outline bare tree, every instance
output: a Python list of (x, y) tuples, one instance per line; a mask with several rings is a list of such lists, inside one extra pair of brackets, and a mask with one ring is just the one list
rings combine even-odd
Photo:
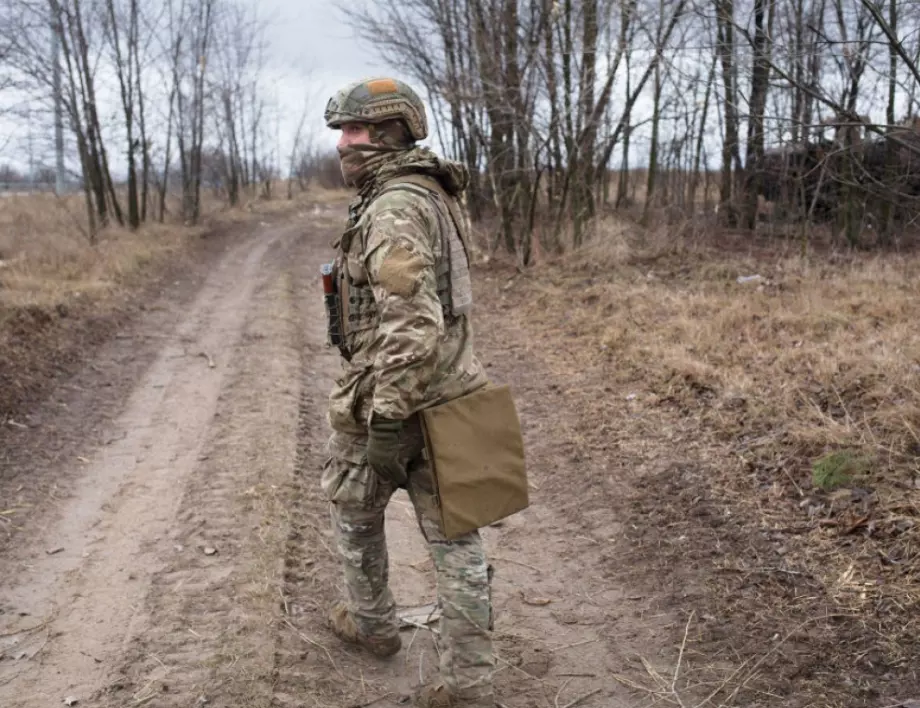
[(83, 167), (95, 195), (97, 213), (101, 224), (105, 225), (113, 213), (119, 225), (124, 223), (123, 215), (109, 167), (109, 158), (103, 135), (103, 126), (99, 115), (96, 85), (96, 67), (95, 54), (100, 50), (95, 32), (99, 21), (99, 7), (91, 4), (87, 9), (79, 0), (65, 0), (61, 3), (51, 0), (51, 6), (61, 34), (61, 43), (72, 100), (73, 121), (76, 129)]
[(310, 175), (306, 167), (314, 160), (315, 148), (313, 144), (313, 136), (304, 131), (306, 122), (312, 101), (308, 98), (305, 103), (297, 123), (288, 160), (288, 172), (287, 199), (293, 199), (295, 179), (300, 190), (304, 191), (309, 183)]
[(177, 140), (181, 167), (183, 216), (185, 220), (193, 223), (199, 220), (201, 207), (202, 157), (207, 97), (205, 93), (214, 28), (214, 10), (216, 0), (203, 0), (193, 3), (181, 0), (178, 22), (173, 30), (177, 33), (175, 60), (173, 68), (176, 93)]
[(753, 66), (751, 78), (746, 154), (746, 168), (744, 190), (746, 197), (746, 206), (744, 220), (749, 229), (754, 229), (756, 224), (758, 199), (761, 189), (761, 181), (765, 148), (764, 116), (769, 85), (771, 46), (770, 42), (773, 32), (776, 4), (775, 0), (754, 0), (754, 35), (752, 41)]
[[(230, 202), (237, 203), (241, 189), (249, 188), (267, 198), (280, 174), (280, 118), (277, 91), (267, 77), (269, 57), (263, 22), (248, 4), (236, 0), (11, 0), (0, 9), (0, 90), (8, 77), (29, 96), (30, 112), (50, 123), (56, 96), (60, 98), (75, 148), (76, 174), (83, 182), (91, 235), (111, 223), (137, 228), (151, 215), (163, 222), (169, 212), (168, 198), (177, 186), (181, 194), (180, 217), (191, 224), (202, 218), (201, 188), (206, 182), (222, 190)], [(59, 49), (60, 86), (50, 50), (54, 38)]]
[(13, 34), (15, 30), (16, 23), (14, 19), (14, 6), (10, 3), (5, 3), (0, 9), (0, 98), (14, 85), (12, 57), (14, 47)]
[(138, 0), (126, 0), (126, 4), (116, 9), (116, 0), (106, 0), (105, 33), (109, 42), (119, 86), (126, 135), (128, 223), (133, 230), (140, 226), (141, 214), (138, 186), (136, 156), (141, 143), (135, 137), (136, 109), (142, 110), (143, 94), (138, 92), (140, 68), (138, 64), (139, 24)]
[[(836, 219), (852, 244), (869, 215), (868, 189), (892, 197), (913, 190), (903, 153), (920, 154), (920, 137), (894, 124), (897, 112), (919, 108), (920, 14), (890, 0), (712, 0), (707, 4), (673, 0), (419, 0), (385, 2), (343, 9), (348, 20), (385, 60), (404, 70), (425, 89), (442, 145), (484, 179), (474, 189), (475, 216), (496, 218), (494, 247), (502, 245), (526, 265), (530, 258), (531, 232), (540, 229), (544, 247), (557, 251), (590, 238), (599, 206), (607, 201), (611, 157), (618, 150), (619, 174), (614, 206), (630, 209), (634, 168), (646, 165), (644, 215), (655, 205), (695, 208), (700, 183), (719, 179), (719, 213), (725, 225), (757, 229), (762, 199), (782, 200), (791, 219)], [(885, 115), (868, 118), (883, 90)], [(887, 173), (877, 171), (879, 144), (884, 148)], [(716, 105), (720, 136), (709, 128)], [(717, 173), (707, 156), (722, 155)], [(877, 142), (864, 142), (863, 131), (873, 132)], [(648, 154), (637, 156), (636, 147), (648, 144)]]

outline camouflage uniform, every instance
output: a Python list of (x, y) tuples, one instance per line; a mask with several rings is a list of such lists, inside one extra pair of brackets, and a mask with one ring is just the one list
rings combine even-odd
[[(394, 599), (388, 587), (388, 558), (384, 530), (384, 511), (395, 489), (394, 483), (376, 474), (367, 463), (368, 427), (373, 416), (402, 421), (398, 453), (407, 475), (407, 489), (436, 568), (442, 616), (440, 628), (441, 678), (449, 694), (471, 706), (493, 706), (490, 574), (478, 531), (450, 541), (441, 532), (432, 472), (423, 455), (423, 440), (417, 410), (475, 390), (488, 382), (473, 349), (469, 268), (461, 237), (444, 199), (456, 199), (470, 179), (464, 166), (442, 159), (423, 147), (369, 151), (363, 164), (364, 177), (350, 209), (346, 231), (337, 243), (336, 269), (342, 294), (343, 371), (329, 397), (328, 420), (333, 430), (321, 484), (330, 504), (337, 546), (343, 561), (348, 613), (362, 636), (398, 646)], [(364, 81), (337, 94), (339, 107), (350, 96), (372, 95)], [(433, 177), (444, 191), (416, 184), (399, 183), (408, 175)], [(423, 120), (408, 120), (411, 137), (420, 140), (425, 129)], [(327, 110), (327, 121), (333, 128), (342, 122), (334, 111)], [(398, 83), (401, 95), (411, 90)]]

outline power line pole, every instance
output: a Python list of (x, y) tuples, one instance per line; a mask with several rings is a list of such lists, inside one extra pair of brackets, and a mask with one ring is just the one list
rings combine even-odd
[(64, 145), (63, 132), (63, 118), (61, 88), (60, 46), (60, 17), (58, 12), (57, 3), (52, 3), (52, 67), (54, 114), (55, 151), (56, 155), (55, 190), (58, 196), (62, 195), (65, 189)]

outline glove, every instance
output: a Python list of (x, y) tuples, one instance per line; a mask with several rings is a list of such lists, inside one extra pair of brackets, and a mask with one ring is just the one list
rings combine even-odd
[(407, 480), (405, 466), (400, 460), (400, 435), (403, 425), (401, 420), (389, 419), (373, 415), (369, 427), (369, 438), (366, 451), (367, 461), (372, 470), (380, 477), (397, 487), (405, 487)]

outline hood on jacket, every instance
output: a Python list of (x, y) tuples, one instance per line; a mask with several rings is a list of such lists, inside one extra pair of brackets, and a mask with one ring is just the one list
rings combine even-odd
[(387, 154), (373, 172), (372, 180), (379, 185), (404, 174), (423, 174), (435, 178), (449, 195), (458, 196), (469, 187), (470, 177), (468, 168), (462, 163), (441, 157), (426, 147), (415, 147), (408, 150)]

